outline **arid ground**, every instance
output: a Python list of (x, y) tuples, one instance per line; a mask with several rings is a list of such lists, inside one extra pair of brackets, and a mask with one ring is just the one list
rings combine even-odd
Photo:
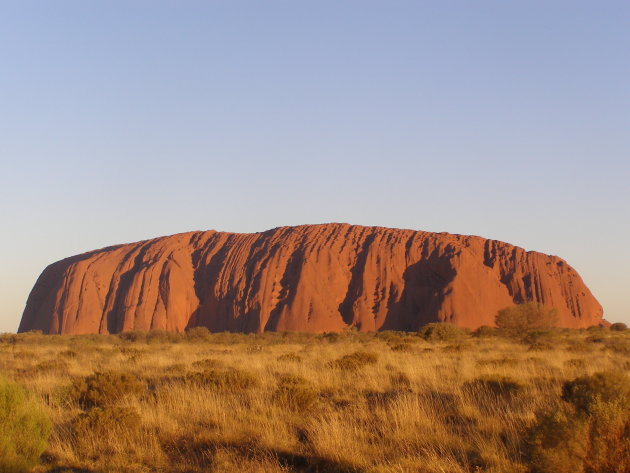
[[(40, 459), (23, 467), (38, 472), (321, 472), (393, 473), (414, 472), (573, 472), (628, 472), (630, 422), (627, 373), (630, 368), (630, 331), (604, 328), (551, 330), (508, 336), (487, 328), (470, 333), (437, 323), (416, 334), (395, 332), (323, 334), (269, 333), (256, 335), (212, 334), (198, 328), (184, 335), (163, 332), (129, 333), (116, 336), (47, 336), (36, 333), (0, 335), (0, 370), (6, 386), (21, 385), (33, 409), (49, 419), (50, 436)], [(3, 453), (0, 443), (0, 471), (12, 471)]]

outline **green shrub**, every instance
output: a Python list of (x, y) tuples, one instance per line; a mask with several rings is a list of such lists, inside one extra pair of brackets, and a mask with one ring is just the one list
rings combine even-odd
[(374, 352), (358, 351), (351, 354), (347, 354), (340, 358), (329, 363), (329, 367), (344, 370), (357, 370), (367, 365), (376, 364), (378, 360), (378, 356)]
[(418, 334), (426, 340), (433, 341), (452, 341), (461, 338), (465, 332), (461, 329), (450, 323), (430, 323), (420, 328)]
[(548, 308), (541, 304), (533, 302), (529, 302), (505, 308), (499, 311), (495, 319), (496, 326), (513, 335), (518, 335), (525, 331), (545, 329), (553, 327), (557, 324), (558, 314), (557, 309), (553, 308)]
[(131, 374), (111, 371), (107, 372), (98, 372), (83, 379), (78, 380), (73, 383), (70, 389), (70, 397), (78, 402), (80, 406), (86, 409), (94, 407), (102, 407), (114, 404), (126, 396), (140, 396), (145, 390), (145, 386), (137, 377)]
[(617, 322), (618, 323), (614, 323), (609, 327), (611, 331), (623, 331), (627, 330), (628, 327), (627, 326), (625, 323)]
[(625, 408), (630, 408), (630, 382), (627, 377), (623, 373), (615, 372), (602, 372), (589, 376), (584, 376), (576, 378), (575, 380), (564, 383), (562, 390), (562, 399), (574, 405), (579, 411), (590, 412), (592, 407), (598, 402), (611, 403), (621, 403)]
[(236, 391), (250, 389), (258, 384), (257, 378), (247, 372), (231, 368), (232, 369), (222, 370), (212, 369), (201, 372), (193, 373), (189, 373), (184, 377), (185, 382), (196, 386), (209, 387), (226, 390), (232, 390)]
[(51, 428), (51, 423), (38, 405), (28, 398), (23, 388), (6, 380), (0, 378), (0, 473), (19, 473), (28, 471), (37, 463), (40, 456), (46, 448)]

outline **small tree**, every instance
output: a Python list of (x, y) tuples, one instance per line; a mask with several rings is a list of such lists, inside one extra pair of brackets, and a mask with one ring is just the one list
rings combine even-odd
[(547, 329), (556, 326), (558, 315), (557, 309), (553, 308), (548, 308), (541, 304), (533, 302), (528, 302), (514, 306), (505, 308), (499, 311), (495, 320), (497, 327), (515, 333), (533, 330)]

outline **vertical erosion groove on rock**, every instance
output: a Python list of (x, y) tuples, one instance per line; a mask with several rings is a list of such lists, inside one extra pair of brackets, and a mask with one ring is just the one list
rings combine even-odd
[(212, 331), (338, 331), (352, 326), (363, 331), (386, 330), (416, 330), (426, 323), (442, 321), (473, 329), (483, 325), (493, 325), (497, 310), (523, 301), (535, 301), (558, 309), (561, 327), (587, 327), (602, 321), (602, 308), (573, 268), (560, 258), (525, 250), (506, 243), (470, 236), (341, 224), (326, 224), (279, 228), (251, 235), (210, 231), (186, 233), (130, 244), (114, 246), (67, 258), (46, 268), (32, 289), (18, 331), (41, 330), (47, 333), (116, 333), (122, 331), (160, 329), (179, 331), (195, 326), (206, 326)]

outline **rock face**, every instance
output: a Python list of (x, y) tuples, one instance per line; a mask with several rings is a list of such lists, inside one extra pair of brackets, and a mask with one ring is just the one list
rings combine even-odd
[(194, 326), (206, 326), (212, 331), (307, 331), (311, 332), (338, 331), (350, 326), (363, 331), (386, 330), (415, 330), (429, 322), (444, 321), (472, 329), (493, 323), (497, 310), (530, 299), (558, 309), (562, 327), (586, 327), (602, 322), (602, 308), (573, 268), (558, 257), (527, 251), (506, 243), (470, 236), (341, 224), (326, 224), (278, 228), (261, 233), (241, 234), (210, 231), (187, 233), (101, 249), (59, 261), (46, 268), (31, 291), (18, 331), (38, 330), (53, 334), (116, 333), (123, 331), (158, 329), (181, 331)]

